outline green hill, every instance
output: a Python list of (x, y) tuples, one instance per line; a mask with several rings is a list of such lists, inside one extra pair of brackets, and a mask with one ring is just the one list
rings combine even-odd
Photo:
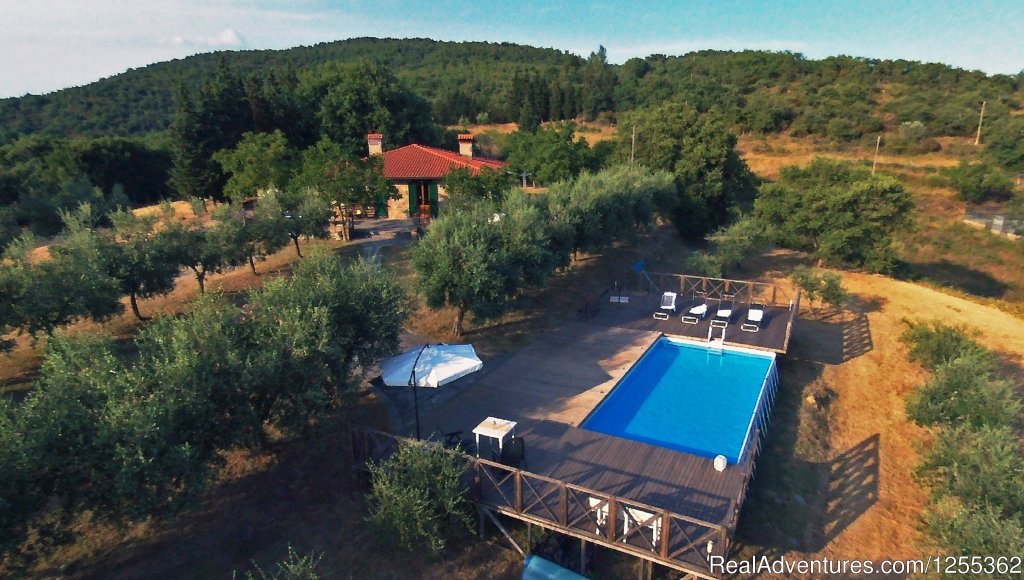
[(795, 53), (701, 51), (677, 57), (656, 55), (607, 66), (602, 51), (587, 60), (563, 51), (503, 43), (361, 38), (288, 49), (208, 53), (136, 69), (86, 85), (46, 94), (0, 100), (0, 145), (30, 133), (51, 136), (139, 135), (168, 128), (179, 84), (193, 89), (212, 74), (222, 59), (243, 75), (290, 70), (299, 74), (327, 62), (375, 61), (388, 67), (410, 88), (433, 104), (435, 121), (450, 124), (485, 114), (490, 121), (552, 120), (583, 114), (590, 118), (602, 111), (621, 111), (677, 99), (705, 110), (714, 108), (727, 115), (740, 131), (771, 132), (790, 130), (796, 135), (821, 135), (835, 141), (848, 141), (883, 130), (902, 132), (897, 137), (912, 140), (948, 135), (968, 135), (974, 130), (981, 101), (987, 101), (987, 117), (995, 122), (1021, 108), (1024, 76), (989, 75), (938, 64), (839, 56), (814, 61)]
[(328, 62), (376, 61), (388, 67), (424, 97), (433, 100), (447, 87), (481, 91), (485, 94), (506, 93), (516, 68), (577, 69), (584, 63), (579, 57), (561, 51), (502, 43), (472, 42), (440, 42), (427, 39), (388, 39), (361, 38), (279, 50), (233, 51), (201, 54), (135, 69), (79, 87), (70, 88), (43, 95), (30, 95), (0, 100), (0, 144), (28, 134), (55, 136), (134, 135), (163, 130), (169, 126), (179, 85), (194, 89), (202, 79), (213, 74), (222, 59), (243, 75), (272, 69), (301, 71)]

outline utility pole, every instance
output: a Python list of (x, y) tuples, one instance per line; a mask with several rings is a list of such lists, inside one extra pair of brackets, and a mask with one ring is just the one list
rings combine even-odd
[(979, 119), (979, 123), (975, 143), (976, 146), (980, 144), (980, 139), (981, 135), (985, 109), (986, 103), (987, 102), (983, 101), (981, 108)]
[(633, 124), (632, 131), (631, 147), (630, 164), (634, 164), (636, 145), (636, 128)]
[(873, 163), (872, 168), (872, 175), (875, 175), (878, 158), (879, 149), (880, 147), (881, 135), (878, 135), (876, 142), (876, 146), (875, 150)]

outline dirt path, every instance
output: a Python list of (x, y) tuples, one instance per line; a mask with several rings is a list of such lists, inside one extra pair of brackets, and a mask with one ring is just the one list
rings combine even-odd
[(844, 345), (857, 344), (854, 356), (835, 365), (826, 365), (822, 378), (838, 395), (832, 405), (830, 437), (834, 455), (824, 533), (828, 541), (819, 554), (835, 558), (906, 558), (921, 554), (923, 540), (916, 529), (918, 518), (928, 495), (913, 479), (912, 472), (918, 461), (917, 446), (928, 434), (907, 421), (904, 410), (906, 395), (926, 378), (922, 370), (907, 360), (905, 349), (898, 339), (905, 329), (904, 320), (939, 320), (979, 330), (979, 340), (997, 352), (1019, 372), (1024, 354), (1024, 322), (998, 310), (920, 286), (875, 275), (845, 273), (844, 284), (854, 294), (866, 317), (844, 328)]

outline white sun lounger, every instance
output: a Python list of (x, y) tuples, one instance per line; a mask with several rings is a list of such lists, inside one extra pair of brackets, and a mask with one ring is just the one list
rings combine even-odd
[(668, 320), (671, 314), (674, 314), (676, 310), (676, 303), (677, 293), (673, 292), (664, 292), (661, 301), (660, 309), (654, 313), (653, 318), (661, 320)]
[(686, 324), (696, 324), (701, 320), (707, 316), (709, 309), (705, 296), (704, 298), (704, 302), (695, 305), (688, 309), (687, 314), (683, 315), (681, 321)]
[(764, 306), (761, 304), (752, 304), (748, 310), (746, 318), (747, 321), (741, 324), (741, 330), (749, 332), (758, 332), (764, 317)]
[(731, 319), (733, 311), (733, 307), (732, 296), (726, 295), (720, 300), (714, 316), (715, 319), (712, 322), (712, 326), (718, 328), (723, 328), (727, 327)]

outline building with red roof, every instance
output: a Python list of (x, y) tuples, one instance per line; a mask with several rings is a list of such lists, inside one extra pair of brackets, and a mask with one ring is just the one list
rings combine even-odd
[(383, 152), (381, 134), (368, 134), (369, 155), (380, 155), (383, 159), (383, 173), (387, 180), (396, 187), (401, 196), (399, 200), (389, 200), (387, 204), (387, 217), (398, 218), (410, 216), (435, 217), (448, 198), (440, 182), (450, 172), (457, 169), (468, 169), (474, 176), (485, 170), (503, 171), (504, 162), (474, 156), (473, 149), (474, 136), (470, 134), (459, 134), (459, 152), (416, 144), (412, 144)]

